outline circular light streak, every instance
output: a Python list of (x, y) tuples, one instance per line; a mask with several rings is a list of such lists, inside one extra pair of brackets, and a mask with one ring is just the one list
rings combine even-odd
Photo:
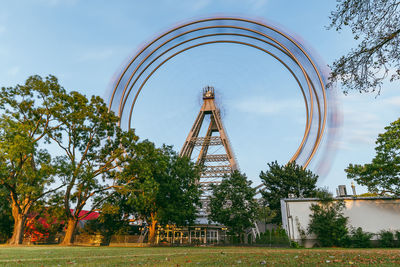
[(299, 42), (275, 27), (260, 22), (242, 18), (228, 17), (215, 17), (192, 21), (173, 28), (154, 39), (134, 55), (115, 80), (109, 102), (109, 109), (115, 111), (120, 118), (120, 125), (124, 128), (130, 128), (134, 106), (141, 91), (152, 75), (164, 64), (180, 54), (197, 47), (221, 43), (248, 46), (263, 52), (279, 61), (290, 73), (296, 81), (303, 95), (306, 113), (306, 122), (302, 141), (289, 161), (295, 161), (302, 165), (306, 168), (316, 153), (322, 139), (326, 126), (328, 112), (327, 97), (323, 76), (314, 62)]

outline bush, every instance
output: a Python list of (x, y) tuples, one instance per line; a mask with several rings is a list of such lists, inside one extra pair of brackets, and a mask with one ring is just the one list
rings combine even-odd
[(286, 246), (290, 244), (290, 242), (285, 230), (281, 228), (276, 228), (278, 229), (272, 229), (271, 231), (267, 230), (266, 231), (265, 233), (261, 233), (260, 236), (256, 238), (256, 244), (267, 244), (275, 246)]
[(14, 220), (12, 214), (11, 206), (10, 202), (10, 198), (9, 194), (1, 184), (0, 186), (0, 243), (5, 243), (11, 236), (13, 232)]
[(348, 231), (347, 226), (348, 218), (343, 215), (344, 203), (343, 201), (338, 201), (336, 202), (328, 200), (325, 200), (318, 204), (312, 204), (310, 208), (312, 212), (310, 215), (310, 223), (308, 227), (308, 234), (314, 233), (317, 237), (317, 239), (320, 245), (325, 247), (338, 246), (344, 246), (348, 241)]
[(348, 238), (348, 244), (345, 245), (349, 247), (360, 248), (367, 248), (371, 247), (371, 239), (373, 235), (373, 234), (368, 232), (364, 232), (361, 227), (357, 227), (359, 228), (353, 228), (351, 231), (351, 233)]
[(381, 231), (379, 234), (379, 243), (380, 247), (394, 247), (395, 245), (394, 236), (393, 232), (389, 231)]
[(395, 234), (397, 241), (397, 247), (400, 247), (400, 231), (396, 231)]
[(292, 241), (291, 240), (290, 247), (295, 248), (303, 248), (303, 246), (301, 246), (298, 242)]

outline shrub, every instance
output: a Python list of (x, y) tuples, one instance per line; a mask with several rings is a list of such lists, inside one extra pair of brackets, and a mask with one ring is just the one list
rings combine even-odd
[(301, 246), (298, 242), (292, 241), (291, 240), (290, 247), (295, 248), (303, 248), (303, 246)]
[(13, 232), (14, 223), (14, 219), (13, 219), (9, 195), (0, 184), (0, 243), (5, 243), (11, 236)]
[(359, 228), (354, 228), (352, 229), (348, 239), (350, 244), (346, 245), (352, 247), (357, 248), (367, 248), (371, 247), (371, 239), (373, 235), (373, 234), (368, 232), (364, 232), (361, 227), (357, 227)]
[(285, 230), (281, 228), (276, 228), (278, 229), (272, 229), (271, 231), (267, 230), (266, 231), (265, 233), (261, 233), (260, 236), (256, 238), (256, 244), (267, 244), (275, 246), (286, 246), (290, 244), (290, 242)]
[(318, 242), (322, 246), (328, 247), (333, 246), (342, 246), (347, 243), (348, 237), (348, 231), (347, 227), (348, 217), (343, 216), (344, 202), (342, 201), (333, 201), (325, 200), (318, 204), (312, 204), (310, 208), (312, 212), (310, 215), (310, 223), (308, 227), (308, 234), (314, 233), (317, 237)]
[(397, 241), (397, 246), (395, 247), (400, 247), (400, 231), (396, 231), (395, 234)]
[(389, 231), (384, 231), (384, 230), (379, 233), (379, 243), (380, 247), (394, 247), (395, 245), (394, 236), (393, 232)]

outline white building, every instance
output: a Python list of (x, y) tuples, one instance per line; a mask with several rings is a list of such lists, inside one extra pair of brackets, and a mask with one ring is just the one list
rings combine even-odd
[[(334, 200), (344, 200), (345, 205), (344, 216), (349, 218), (348, 225), (356, 228), (361, 227), (364, 231), (376, 234), (383, 230), (400, 230), (400, 198), (378, 197), (339, 197)], [(310, 221), (310, 206), (314, 203), (318, 203), (318, 199), (314, 198), (281, 199), (282, 222), (283, 226), (291, 240), (301, 243), (301, 238), (299, 230), (303, 229), (307, 233), (307, 228)], [(305, 247), (312, 247), (316, 242), (315, 236), (306, 234)]]

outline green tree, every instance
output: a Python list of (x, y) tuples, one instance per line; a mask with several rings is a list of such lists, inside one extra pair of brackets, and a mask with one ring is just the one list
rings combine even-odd
[(60, 199), (62, 196), (62, 192), (56, 192), (38, 201), (32, 209), (27, 220), (27, 223), (24, 235), (25, 238), (29, 237), (31, 241), (36, 238), (36, 242), (52, 243), (56, 243), (56, 237), (62, 233), (66, 219), (61, 200)]
[(310, 208), (311, 212), (310, 217), (310, 222), (308, 228), (308, 234), (315, 234), (321, 246), (327, 247), (334, 246), (341, 246), (345, 245), (348, 239), (348, 228), (347, 230), (348, 217), (343, 216), (343, 209), (346, 207), (343, 201), (324, 200), (317, 204), (312, 204)]
[(13, 220), (11, 206), (11, 201), (9, 192), (6, 190), (1, 186), (0, 187), (0, 243), (6, 242), (11, 236), (13, 228), (14, 221)]
[[(259, 209), (257, 213), (257, 220), (263, 222), (264, 222), (264, 224), (270, 223), (272, 220), (272, 219), (276, 217), (276, 212), (271, 210), (269, 206), (264, 203), (259, 203)], [(262, 202), (264, 202), (263, 200)]]
[(179, 157), (175, 151), (169, 146), (164, 146), (160, 148), (156, 148), (153, 143), (146, 140), (138, 144), (135, 151), (136, 155), (124, 170), (122, 174), (129, 179), (129, 177), (136, 177), (135, 181), (129, 185), (128, 198), (128, 204), (132, 209), (132, 213), (136, 214), (138, 218), (145, 220), (149, 228), (149, 242), (154, 243), (157, 224), (173, 224), (181, 226), (193, 223), (196, 217), (196, 207), (199, 203), (199, 199), (201, 192), (198, 182), (199, 178), (199, 168), (194, 165), (187, 157)]
[(318, 191), (316, 185), (318, 177), (309, 170), (306, 170), (301, 166), (293, 162), (287, 164), (282, 166), (275, 162), (268, 163), (269, 170), (265, 172), (261, 171), (260, 178), (264, 184), (264, 188), (261, 192), (263, 198), (271, 210), (276, 213), (276, 217), (273, 218), (272, 222), (277, 223), (281, 223), (281, 214), (280, 199), (287, 198), (291, 195), (298, 198), (301, 197), (316, 197)]
[(355, 40), (359, 41), (358, 46), (350, 51), (347, 55), (341, 57), (333, 63), (331, 77), (331, 82), (337, 81), (341, 81), (345, 92), (352, 90), (356, 90), (362, 92), (376, 91), (380, 93), (382, 83), (390, 74), (390, 82), (400, 78), (400, 4), (399, 0), (375, 0), (371, 1), (363, 0), (337, 0), (336, 10), (331, 13), (331, 23), (330, 27), (339, 31), (344, 27), (350, 27)]
[(89, 234), (101, 234), (103, 238), (102, 244), (107, 244), (110, 242), (112, 235), (117, 234), (121, 235), (123, 234), (127, 234), (129, 230), (129, 210), (126, 205), (127, 204), (125, 194), (115, 194), (104, 202), (99, 210), (101, 214), (97, 220), (92, 220), (86, 223), (83, 231)]
[(231, 228), (232, 233), (239, 236), (241, 240), (245, 229), (251, 227), (258, 216), (259, 205), (255, 199), (256, 191), (255, 189), (251, 187), (252, 182), (247, 180), (247, 176), (237, 171), (233, 171), (230, 176), (225, 177), (219, 185), (211, 184), (212, 193), (209, 200), (209, 209), (210, 213), (209, 218), (214, 221), (222, 224)]
[(0, 120), (0, 185), (7, 190), (10, 195), (14, 223), (13, 234), (10, 240), (10, 244), (21, 244), (23, 237), (26, 218), (35, 203), (46, 195), (57, 190), (62, 184), (57, 187), (53, 184), (55, 171), (49, 154), (46, 149), (39, 149), (44, 143), (46, 135), (51, 132), (59, 126), (54, 121), (54, 114), (59, 108), (57, 99), (64, 93), (64, 89), (59, 85), (57, 79), (53, 76), (49, 76), (43, 79), (39, 76), (32, 76), (27, 79), (24, 85), (18, 85), (14, 87), (2, 87), (0, 91), (0, 106), (2, 113)]
[(373, 193), (397, 195), (400, 195), (400, 118), (384, 128), (386, 130), (383, 134), (379, 134), (377, 139), (375, 148), (376, 154), (371, 163), (363, 164), (365, 165), (351, 164), (345, 169), (348, 179), (354, 179), (358, 184), (367, 186), (369, 191)]
[(61, 108), (54, 114), (55, 118), (60, 124), (56, 131), (49, 134), (49, 139), (56, 143), (60, 148), (62, 155), (57, 157), (57, 166), (60, 171), (60, 177), (66, 185), (63, 202), (67, 223), (66, 233), (62, 245), (72, 245), (77, 223), (87, 215), (81, 212), (91, 200), (91, 211), (99, 208), (103, 202), (125, 184), (117, 184), (119, 168), (123, 168), (126, 159), (134, 155), (134, 149), (137, 139), (133, 131), (123, 132), (117, 125), (119, 118), (109, 111), (105, 103), (100, 97), (92, 96), (90, 100), (80, 93), (74, 91), (60, 98)]

